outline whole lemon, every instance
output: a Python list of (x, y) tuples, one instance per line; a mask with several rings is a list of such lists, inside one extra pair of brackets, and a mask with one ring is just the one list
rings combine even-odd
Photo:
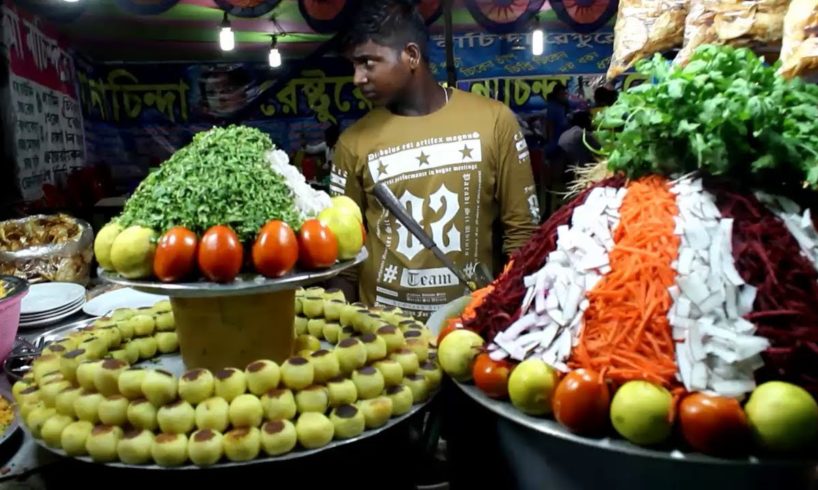
[(363, 223), (363, 217), (360, 208), (355, 201), (347, 196), (341, 195), (343, 196), (336, 196), (331, 199), (332, 207), (337, 208), (341, 210), (352, 212), (358, 218), (359, 222)]
[(131, 226), (120, 233), (113, 242), (110, 253), (110, 259), (115, 271), (124, 277), (130, 279), (146, 278), (151, 276), (156, 244), (157, 235), (153, 230), (139, 226)]
[(670, 436), (672, 429), (670, 414), (672, 406), (672, 394), (662, 386), (655, 385), (646, 381), (637, 380), (625, 383), (615, 394), (610, 407), (610, 415), (613, 426), (617, 432), (632, 443), (645, 446), (661, 443)]
[(551, 413), (553, 394), (558, 384), (559, 379), (556, 371), (540, 359), (532, 358), (519, 364), (512, 372), (508, 381), (508, 390), (511, 403), (519, 410), (530, 415), (545, 415)]
[(331, 207), (324, 210), (318, 215), (318, 219), (322, 224), (330, 229), (336, 237), (338, 242), (338, 259), (343, 261), (355, 258), (363, 246), (363, 235), (361, 229), (361, 222), (356, 214), (348, 209), (335, 207)]
[(751, 395), (745, 407), (746, 414), (756, 441), (766, 449), (779, 452), (795, 451), (803, 449), (813, 443), (818, 435), (818, 405), (809, 392), (798, 386), (786, 382), (772, 381), (758, 386)]
[(112, 271), (114, 268), (111, 259), (111, 249), (114, 241), (123, 230), (122, 226), (115, 222), (111, 222), (104, 226), (98, 233), (94, 243), (94, 253), (100, 266), (105, 270)]
[(440, 344), (438, 352), (438, 357), (441, 368), (450, 376), (455, 379), (462, 382), (469, 381), (472, 377), (472, 369), (477, 355), (484, 344), (484, 340), (477, 333), (464, 329), (457, 329), (448, 334)]

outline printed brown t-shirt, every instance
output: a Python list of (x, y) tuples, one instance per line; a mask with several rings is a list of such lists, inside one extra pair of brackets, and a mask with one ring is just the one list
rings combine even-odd
[(503, 249), (508, 254), (522, 245), (535, 229), (539, 213), (527, 146), (514, 115), (505, 105), (481, 96), (455, 90), (446, 106), (429, 115), (416, 117), (397, 116), (382, 108), (375, 109), (343, 133), (337, 145), (331, 181), (331, 192), (336, 195), (345, 194), (357, 202), (363, 211), (368, 227), (367, 247), (370, 257), (358, 270), (361, 301), (366, 304), (396, 306), (422, 319), (466, 292), (465, 286), (388, 211), (382, 207), (372, 192), (376, 183), (385, 183), (412, 217), (419, 222), (444, 253), (469, 274), (481, 263), (492, 270), (492, 223), (499, 217), (505, 230)]

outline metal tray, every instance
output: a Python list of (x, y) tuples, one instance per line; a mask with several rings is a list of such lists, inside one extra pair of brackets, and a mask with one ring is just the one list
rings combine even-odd
[(154, 281), (133, 280), (125, 279), (115, 273), (98, 269), (98, 276), (108, 282), (119, 285), (133, 288), (143, 292), (178, 297), (211, 297), (232, 296), (265, 293), (294, 289), (329, 279), (348, 269), (361, 263), (368, 258), (368, 251), (364, 247), (354, 259), (338, 263), (327, 269), (318, 271), (309, 271), (297, 270), (287, 276), (276, 279), (270, 279), (257, 274), (242, 273), (234, 282), (227, 284), (222, 284), (201, 280), (196, 282), (180, 283), (165, 283)]
[[(431, 401), (433, 397), (425, 402), (413, 406), (411, 411), (399, 417), (391, 419), (387, 424), (380, 428), (366, 431), (359, 437), (343, 440), (334, 440), (327, 445), (321, 448), (306, 450), (298, 448), (284, 455), (273, 457), (260, 457), (250, 461), (242, 462), (232, 462), (224, 460), (206, 468), (211, 469), (246, 466), (285, 461), (309, 457), (329, 450), (363, 441), (389, 430), (410, 418), (422, 409)], [(192, 464), (176, 467), (164, 467), (156, 465), (130, 465), (119, 462), (114, 463), (98, 463), (109, 467), (146, 470), (158, 470), (171, 471), (204, 469)], [(34, 438), (35, 443), (53, 453), (68, 458), (72, 458), (61, 450), (48, 447), (42, 440)], [(91, 458), (86, 456), (73, 458), (88, 463), (95, 463)], [(24, 425), (23, 429), (27, 434), (32, 435)]]
[(556, 438), (597, 449), (622, 453), (632, 456), (698, 464), (763, 466), (767, 465), (782, 466), (796, 466), (815, 465), (818, 461), (818, 454), (810, 456), (803, 455), (786, 458), (758, 457), (753, 455), (732, 459), (714, 457), (695, 452), (686, 452), (670, 447), (646, 448), (632, 444), (623, 439), (610, 437), (598, 438), (585, 437), (570, 432), (554, 420), (526, 415), (515, 408), (509, 402), (496, 400), (487, 397), (475, 386), (457, 382), (457, 386), (471, 398), (484, 407), (502, 417), (539, 433), (545, 437)]
[[(414, 405), (410, 411), (402, 416), (390, 419), (387, 424), (379, 428), (365, 431), (362, 435), (351, 439), (333, 441), (321, 448), (308, 450), (298, 448), (284, 455), (273, 457), (260, 457), (251, 461), (243, 462), (232, 462), (224, 461), (207, 468), (235, 467), (261, 464), (305, 458), (319, 453), (365, 440), (389, 430), (404, 422), (420, 411), (430, 403), (436, 394), (435, 392), (426, 402)], [(137, 363), (138, 366), (164, 369), (180, 377), (186, 370), (180, 354), (176, 353), (161, 356)], [(68, 332), (90, 325), (96, 319), (88, 319), (63, 326), (45, 333), (37, 338), (33, 343), (37, 348), (41, 349), (50, 342), (63, 337)], [(120, 462), (103, 464), (111, 467), (150, 470), (194, 470), (202, 468), (192, 464), (170, 468), (155, 465), (130, 465)], [(41, 440), (35, 438), (36, 443), (54, 454), (70, 458), (64, 451), (49, 447)], [(78, 457), (74, 459), (90, 463), (94, 463), (90, 457)], [(23, 427), (27, 434), (31, 435), (27, 428)]]

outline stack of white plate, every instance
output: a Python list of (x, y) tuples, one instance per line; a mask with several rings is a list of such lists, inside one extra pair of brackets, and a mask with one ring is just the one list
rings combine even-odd
[(107, 315), (116, 309), (123, 308), (144, 308), (154, 306), (157, 302), (168, 299), (168, 296), (150, 294), (137, 291), (130, 288), (121, 288), (101, 295), (87, 302), (83, 308), (84, 312), (89, 315), (98, 317)]
[(49, 283), (37, 284), (30, 286), (28, 295), (22, 301), (21, 307), (20, 328), (32, 328), (41, 327), (53, 324), (78, 312), (83, 308), (86, 300), (84, 287), (78, 284), (53, 282)]

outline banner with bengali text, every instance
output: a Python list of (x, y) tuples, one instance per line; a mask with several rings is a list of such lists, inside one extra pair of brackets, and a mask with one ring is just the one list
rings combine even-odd
[[(92, 162), (118, 166), (120, 175), (137, 179), (151, 166), (156, 166), (191, 139), (195, 133), (216, 125), (239, 123), (257, 127), (268, 133), (277, 145), (293, 154), (302, 144), (322, 141), (324, 128), (330, 124), (347, 126), (365, 114), (371, 106), (352, 82), (349, 62), (337, 58), (324, 58), (303, 70), (280, 90), (272, 90), (279, 72), (268, 67), (265, 63), (162, 65), (160, 69), (148, 64), (94, 65), (78, 62), (78, 78), (85, 123), (88, 153)], [(483, 32), (455, 37), (455, 61), (459, 79), (458, 88), (501, 100), (518, 113), (534, 113), (542, 110), (545, 97), (556, 82), (567, 84), (575, 99), (589, 98), (607, 68), (611, 53), (613, 36), (609, 29), (596, 33), (548, 32), (544, 56), (532, 57), (529, 34), (496, 35)], [(431, 68), (439, 80), (446, 80), (445, 57), (442, 39), (433, 38), (430, 44)], [(634, 74), (619, 82), (628, 85), (639, 79)]]
[(15, 163), (18, 187), (24, 200), (33, 200), (41, 197), (43, 184), (58, 182), (74, 169), (85, 164), (85, 150), (82, 113), (77, 96), (74, 64), (65, 44), (54, 29), (42, 20), (11, 5), (2, 5), (3, 46), (9, 63), (9, 101), (12, 127), (6, 129), (13, 133), (14, 144), (12, 150)]

